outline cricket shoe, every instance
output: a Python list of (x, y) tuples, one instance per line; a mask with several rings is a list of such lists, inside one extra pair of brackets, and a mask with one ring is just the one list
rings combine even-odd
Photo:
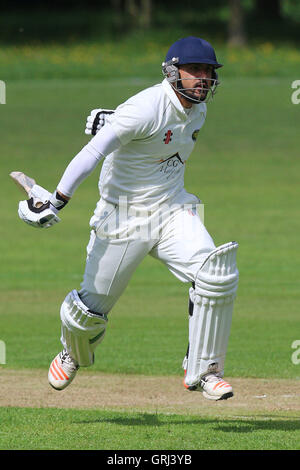
[(232, 387), (229, 383), (223, 380), (222, 378), (215, 374), (209, 374), (202, 378), (201, 383), (201, 387), (203, 391), (203, 396), (208, 399), (213, 400), (225, 400), (234, 396)]
[(211, 373), (204, 376), (198, 384), (190, 386), (186, 385), (185, 380), (184, 381), (184, 385), (188, 390), (193, 391), (202, 391), (203, 395), (206, 399), (218, 401), (216, 400), (225, 400), (234, 396), (232, 387), (229, 383), (225, 381), (215, 373)]
[(54, 389), (58, 390), (62, 390), (68, 386), (71, 383), (75, 376), (79, 367), (78, 363), (71, 357), (65, 349), (57, 355), (53, 360), (50, 366), (48, 374), (48, 379), (49, 383)]

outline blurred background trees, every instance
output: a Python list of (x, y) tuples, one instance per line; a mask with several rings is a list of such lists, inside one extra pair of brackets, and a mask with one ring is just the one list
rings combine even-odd
[(53, 0), (49, 3), (36, 0), (2, 0), (0, 18), (0, 43), (8, 42), (13, 43), (36, 41), (78, 41), (101, 40), (101, 38), (119, 39), (126, 35), (136, 32), (158, 31), (167, 33), (176, 30), (185, 34), (196, 34), (208, 37), (216, 37), (234, 47), (242, 47), (251, 42), (279, 40), (299, 45), (300, 39), (300, 0), (216, 0), (209, 2), (202, 0), (186, 0), (182, 1), (168, 0), (108, 0), (104, 2), (93, 0)]

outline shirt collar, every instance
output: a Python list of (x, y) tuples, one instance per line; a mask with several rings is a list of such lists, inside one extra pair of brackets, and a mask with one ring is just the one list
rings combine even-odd
[(166, 78), (162, 81), (162, 86), (165, 92), (176, 109), (182, 116), (186, 119), (193, 117), (197, 114), (199, 113), (199, 108), (198, 110), (199, 105), (193, 105), (189, 113), (187, 113), (185, 109), (182, 105), (174, 90), (171, 85)]

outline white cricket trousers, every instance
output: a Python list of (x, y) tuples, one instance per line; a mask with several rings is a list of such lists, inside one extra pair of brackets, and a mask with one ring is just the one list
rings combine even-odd
[[(100, 198), (90, 223), (92, 228), (89, 243), (87, 247), (87, 255), (85, 271), (79, 294), (82, 301), (90, 310), (104, 314), (110, 311), (125, 289), (132, 275), (138, 266), (148, 254), (159, 260), (182, 282), (194, 282), (196, 274), (204, 260), (211, 251), (215, 249), (214, 243), (201, 220), (199, 213), (199, 199), (183, 190), (172, 201), (161, 205), (153, 211), (149, 211), (142, 207), (138, 210), (123, 203), (119, 205), (114, 205)], [(145, 285), (145, 296), (147, 289)]]

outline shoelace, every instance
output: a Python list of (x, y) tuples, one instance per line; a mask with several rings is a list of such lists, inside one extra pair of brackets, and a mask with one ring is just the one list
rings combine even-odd
[(208, 382), (216, 382), (224, 380), (217, 374), (208, 374), (208, 375), (203, 377), (201, 380), (201, 386)]
[(64, 350), (60, 357), (61, 362), (64, 363), (68, 366), (70, 366), (74, 368), (75, 369), (79, 368), (78, 367), (76, 364), (76, 363), (70, 356), (67, 351)]

